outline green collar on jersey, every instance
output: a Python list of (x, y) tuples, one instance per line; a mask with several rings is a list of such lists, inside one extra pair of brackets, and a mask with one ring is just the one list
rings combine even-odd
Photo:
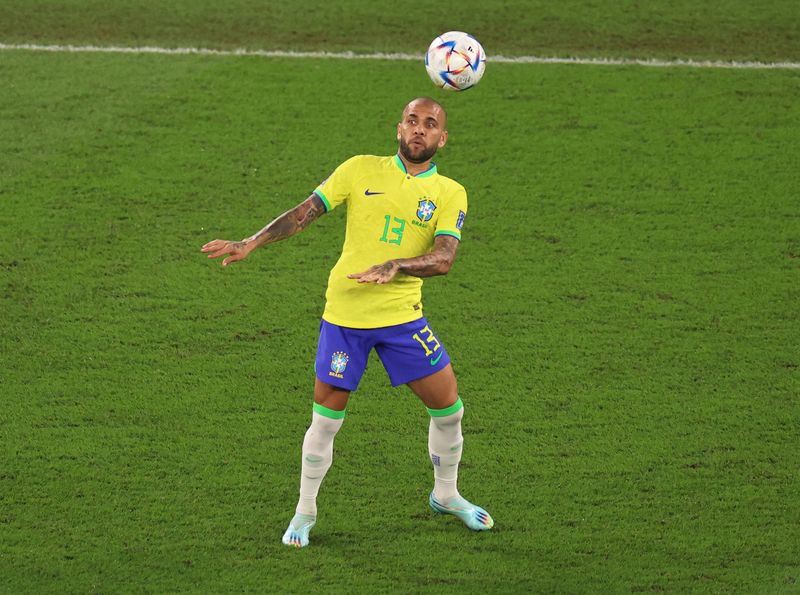
[[(429, 169), (421, 173), (415, 175), (416, 178), (421, 178), (428, 177), (437, 173), (438, 173), (436, 164), (431, 163)], [(398, 168), (405, 174), (408, 173), (404, 163), (400, 158), (398, 154), (395, 154), (393, 159)]]

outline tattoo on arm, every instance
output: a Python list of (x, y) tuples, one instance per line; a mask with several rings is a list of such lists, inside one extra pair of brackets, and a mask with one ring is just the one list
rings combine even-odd
[(304, 229), (320, 216), (325, 213), (325, 208), (321, 200), (316, 194), (312, 194), (310, 197), (293, 209), (296, 222), (300, 230)]
[(247, 242), (254, 242), (256, 247), (288, 238), (303, 230), (319, 217), (326, 212), (325, 206), (316, 194), (312, 194), (304, 201), (292, 209), (282, 214), (258, 232), (244, 241)]
[(454, 237), (446, 235), (436, 236), (433, 250), (431, 252), (418, 257), (406, 259), (399, 259), (395, 260), (399, 268), (399, 272), (418, 277), (428, 277), (447, 274), (455, 260), (456, 251), (458, 247), (459, 240)]

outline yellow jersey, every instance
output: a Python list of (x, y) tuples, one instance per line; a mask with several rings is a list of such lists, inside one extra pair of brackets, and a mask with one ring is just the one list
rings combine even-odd
[(387, 157), (363, 155), (353, 157), (341, 164), (315, 191), (328, 211), (343, 203), (347, 204), (346, 234), (340, 258), (330, 273), (323, 319), (336, 325), (353, 328), (377, 328), (406, 323), (422, 317), (421, 289), (423, 282), (421, 278), (400, 273), (388, 284), (360, 283), (346, 275), (362, 272), (373, 266), (393, 259), (418, 257), (431, 251), (435, 236), (445, 234), (460, 239), (467, 210), (466, 190), (459, 183), (439, 174), (434, 164), (426, 171), (415, 176), (409, 174), (398, 155)]

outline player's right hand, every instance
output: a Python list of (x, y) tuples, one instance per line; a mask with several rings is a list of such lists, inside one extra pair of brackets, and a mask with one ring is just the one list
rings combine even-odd
[(216, 239), (202, 245), (201, 252), (208, 253), (208, 258), (216, 258), (225, 255), (229, 256), (222, 261), (222, 266), (228, 266), (230, 263), (242, 260), (248, 256), (252, 248), (248, 248), (247, 243), (243, 241), (232, 241)]

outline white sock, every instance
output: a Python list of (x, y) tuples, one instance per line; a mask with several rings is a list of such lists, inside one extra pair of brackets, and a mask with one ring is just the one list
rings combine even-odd
[[(429, 427), (429, 452), (434, 468), (434, 497), (441, 502), (458, 495), (457, 484), (458, 466), (461, 459), (463, 440), (461, 429), (461, 421), (464, 411), (460, 398), (454, 405), (442, 410), (428, 410), (431, 415), (431, 419)], [(457, 409), (452, 413), (448, 412)]]
[(300, 489), (300, 496), (296, 509), (296, 513), (313, 516), (317, 516), (316, 500), (320, 486), (332, 462), (334, 439), (343, 422), (344, 412), (332, 412), (336, 414), (342, 413), (342, 417), (337, 419), (316, 412), (320, 410), (327, 412), (333, 411), (316, 405), (312, 414), (312, 422), (305, 435), (302, 451), (302, 459)]

